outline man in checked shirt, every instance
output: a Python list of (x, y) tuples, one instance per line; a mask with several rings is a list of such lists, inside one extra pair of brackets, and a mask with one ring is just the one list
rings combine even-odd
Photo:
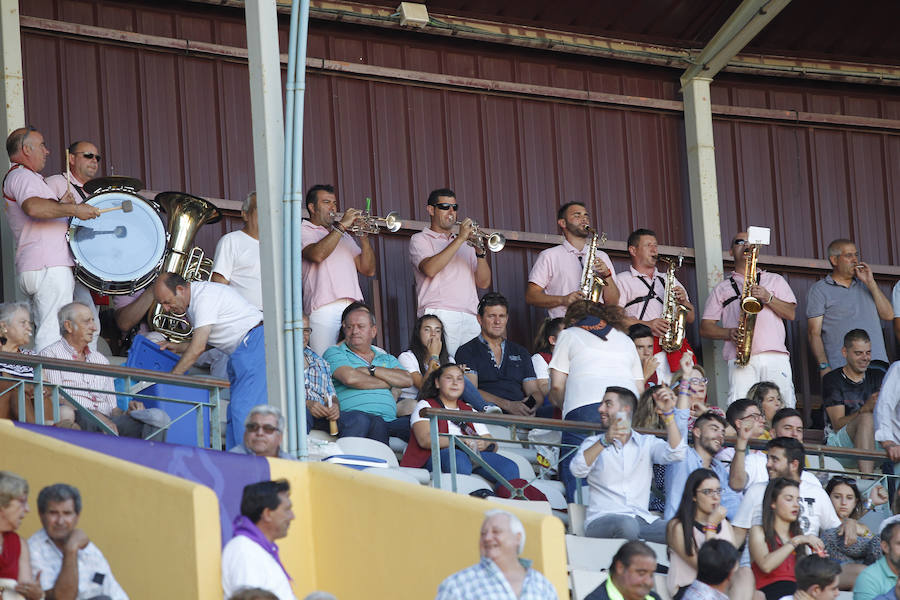
[(337, 396), (333, 385), (331, 370), (327, 362), (312, 350), (309, 345), (312, 330), (308, 316), (304, 314), (303, 319), (304, 361), (304, 380), (306, 392), (307, 420), (307, 433), (314, 429), (330, 432), (332, 421), (337, 423), (338, 437), (365, 437), (368, 430), (368, 420), (356, 411), (341, 411)]

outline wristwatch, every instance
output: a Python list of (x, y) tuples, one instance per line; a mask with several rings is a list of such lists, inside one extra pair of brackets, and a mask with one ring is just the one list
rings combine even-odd
[(370, 364), (368, 367), (369, 374), (374, 377), (375, 375), (375, 366)]
[(830, 364), (827, 362), (822, 362), (818, 363), (818, 368), (820, 371), (826, 369), (830, 367)]

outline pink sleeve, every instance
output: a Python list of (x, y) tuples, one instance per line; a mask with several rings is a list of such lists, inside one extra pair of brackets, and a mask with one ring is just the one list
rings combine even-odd
[(414, 268), (418, 270), (420, 264), (423, 260), (432, 256), (428, 241), (423, 233), (417, 233), (410, 238), (409, 247), (409, 254), (411, 263)]
[(606, 252), (602, 251), (598, 251), (598, 256), (603, 260), (607, 267), (610, 271), (611, 275), (615, 277), (616, 273), (615, 269), (610, 258)]
[(33, 174), (23, 168), (18, 168), (8, 175), (4, 189), (6, 193), (20, 204), (29, 198), (36, 197), (57, 200), (58, 198), (53, 191), (40, 177)]
[(309, 245), (317, 242), (324, 238), (329, 233), (320, 228), (311, 226), (307, 226), (308, 221), (304, 221), (302, 227), (302, 249)]
[(702, 315), (701, 320), (707, 320), (718, 321), (721, 319), (723, 312), (722, 302), (719, 296), (722, 285), (718, 284), (713, 290), (708, 298)]
[(546, 250), (540, 253), (529, 274), (528, 281), (537, 285), (542, 288), (546, 288), (549, 283), (552, 276), (552, 272), (549, 258)]
[(769, 291), (774, 293), (777, 298), (785, 302), (797, 304), (796, 297), (792, 289), (785, 279), (782, 276), (773, 274), (772, 289)]

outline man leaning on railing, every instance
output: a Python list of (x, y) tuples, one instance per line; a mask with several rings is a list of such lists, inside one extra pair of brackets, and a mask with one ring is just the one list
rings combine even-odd
[[(120, 436), (164, 441), (166, 436), (165, 427), (171, 420), (162, 409), (145, 409), (142, 402), (131, 400), (127, 411), (121, 410), (117, 404), (113, 379), (102, 375), (48, 369), (46, 372), (48, 383), (60, 385), (77, 402), (86, 410), (76, 410), (76, 422), (83, 430), (97, 432), (103, 430), (96, 422), (85, 415), (85, 411), (89, 412)], [(90, 308), (78, 301), (64, 306), (59, 312), (59, 319), (61, 339), (40, 351), (40, 356), (104, 365), (109, 365), (108, 359), (99, 352), (93, 352), (87, 347), (97, 328)], [(78, 390), (69, 388), (89, 388), (89, 390)], [(95, 390), (105, 390), (109, 393)]]

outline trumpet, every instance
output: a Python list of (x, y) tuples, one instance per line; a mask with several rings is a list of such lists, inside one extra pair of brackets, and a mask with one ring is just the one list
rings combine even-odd
[[(467, 241), (471, 245), (482, 253), (488, 250), (495, 253), (500, 251), (505, 247), (506, 239), (500, 232), (488, 233), (484, 231), (479, 227), (478, 223), (472, 220), (472, 230)], [(464, 221), (456, 221), (456, 225), (461, 225)]]
[(379, 234), (381, 226), (391, 233), (398, 231), (401, 227), (402, 223), (397, 212), (392, 210), (384, 217), (371, 216), (368, 211), (361, 211), (360, 215), (354, 220), (350, 227), (347, 228), (347, 232), (357, 236), (361, 236), (370, 234), (375, 235)]

